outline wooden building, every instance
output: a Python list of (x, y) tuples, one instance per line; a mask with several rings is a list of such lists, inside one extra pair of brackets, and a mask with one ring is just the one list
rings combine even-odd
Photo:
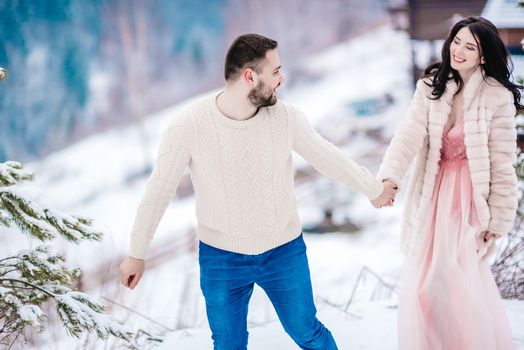
[(501, 37), (511, 54), (514, 67), (514, 77), (524, 79), (524, 52), (523, 48), (524, 42), (522, 42), (524, 37), (524, 7), (517, 7), (517, 0), (488, 0), (486, 5), (481, 15), (494, 23), (498, 28)]
[(501, 36), (511, 53), (515, 68), (515, 76), (524, 75), (524, 56), (521, 41), (524, 36), (524, 8), (517, 8), (517, 0), (390, 0), (390, 12), (394, 26), (398, 29), (406, 30), (409, 34), (412, 44), (413, 66), (413, 78), (414, 82), (420, 77), (425, 67), (430, 63), (440, 59), (442, 42), (447, 36), (452, 26), (461, 19), (470, 16), (482, 16), (490, 20), (499, 28)]

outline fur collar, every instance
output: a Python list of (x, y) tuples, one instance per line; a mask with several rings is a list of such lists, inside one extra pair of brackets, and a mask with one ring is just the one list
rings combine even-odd
[[(473, 73), (468, 81), (465, 85), (463, 89), (463, 110), (465, 111), (469, 110), (473, 101), (478, 94), (481, 88), (482, 84), (484, 80), (484, 74), (483, 69), (479, 66)], [(458, 89), (458, 85), (452, 78), (447, 84), (445, 91), (441, 99), (451, 106), (453, 101), (453, 98)]]

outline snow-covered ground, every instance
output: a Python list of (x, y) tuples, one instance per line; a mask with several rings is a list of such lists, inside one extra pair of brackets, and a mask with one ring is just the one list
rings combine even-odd
[[(140, 331), (139, 348), (148, 348), (155, 344), (164, 349), (212, 349), (199, 282), (196, 251), (174, 252), (172, 257), (158, 262), (146, 272), (138, 287), (133, 292), (118, 285), (114, 268), (126, 252), (133, 216), (144, 189), (148, 173), (143, 169), (155, 156), (160, 134), (171, 116), (183, 107), (184, 103), (150, 117), (141, 125), (100, 133), (28, 166), (37, 174), (37, 179), (27, 190), (42, 202), (53, 204), (57, 209), (94, 218), (98, 227), (106, 233), (102, 243), (87, 243), (77, 247), (57, 241), (56, 246), (66, 251), (69, 263), (82, 267), (88, 277), (94, 270), (110, 279), (105, 283), (97, 284), (87, 292), (101, 298), (128, 327)], [(387, 285), (394, 285), (398, 277), (402, 259), (398, 246), (401, 206), (379, 210), (373, 209), (365, 197), (314, 174), (309, 181), (297, 182), (296, 191), (301, 219), (305, 225), (317, 223), (322, 218), (322, 205), (336, 203), (334, 222), (351, 221), (363, 229), (356, 233), (306, 234), (313, 283), (320, 319), (330, 328), (342, 349), (396, 350), (396, 295)], [(322, 133), (341, 146), (358, 162), (376, 171), (386, 145), (400, 119), (405, 115), (412, 92), (410, 68), (410, 44), (406, 34), (384, 27), (319, 54), (304, 63), (304, 73), (310, 77), (307, 82), (282, 91), (281, 98), (299, 106)], [(249, 315), (250, 349), (297, 349), (284, 332), (269, 301), (260, 289), (256, 288), (251, 301)], [(185, 239), (195, 224), (193, 196), (172, 202), (159, 227), (150, 251), (160, 251), (175, 241)], [(505, 302), (519, 349), (524, 349), (524, 302), (509, 300)], [(66, 338), (59, 328), (47, 331), (53, 336), (41, 338), (40, 348), (74, 349), (83, 347), (85, 340)], [(388, 104), (371, 116), (354, 116), (354, 102), (365, 99), (382, 102), (387, 94)], [(3, 242), (2, 251), (14, 250), (35, 243), (5, 239), (0, 233)], [(307, 165), (297, 156), (296, 166), (307, 173)], [(88, 342), (94, 349), (103, 346), (91, 337)], [(355, 295), (349, 309), (344, 311), (356, 285)], [(149, 336), (163, 341), (146, 340)], [(374, 272), (386, 283), (380, 283)], [(359, 273), (363, 276), (357, 286)]]

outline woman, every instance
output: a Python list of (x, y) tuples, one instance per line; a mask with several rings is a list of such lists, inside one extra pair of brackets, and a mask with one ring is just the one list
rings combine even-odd
[(399, 348), (403, 350), (504, 350), (513, 349), (511, 333), (499, 293), (490, 270), (489, 257), (495, 247), (493, 242), (512, 229), (517, 205), (517, 179), (513, 165), (516, 147), (515, 108), (521, 108), (519, 86), (510, 82), (507, 51), (492, 23), (482, 17), (471, 17), (460, 21), (452, 29), (442, 48), (442, 62), (431, 65), (426, 69), (424, 77), (418, 81), (407, 119), (399, 127), (386, 154), (378, 176), (384, 181), (390, 180), (399, 186), (414, 157), (418, 156), (408, 191), (402, 231), (402, 250), (407, 254), (403, 271), (399, 311)]

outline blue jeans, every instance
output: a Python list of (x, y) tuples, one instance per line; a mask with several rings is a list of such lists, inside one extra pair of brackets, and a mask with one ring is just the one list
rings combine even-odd
[(263, 289), (270, 299), (285, 330), (302, 349), (335, 350), (337, 346), (330, 332), (316, 317), (316, 308), (314, 303), (305, 243), (301, 234), (299, 237), (290, 242), (259, 255), (245, 255), (214, 248), (200, 241), (199, 247), (200, 281), (206, 304), (206, 310), (215, 350), (246, 350), (248, 341), (247, 320), (248, 306), (255, 282)]

